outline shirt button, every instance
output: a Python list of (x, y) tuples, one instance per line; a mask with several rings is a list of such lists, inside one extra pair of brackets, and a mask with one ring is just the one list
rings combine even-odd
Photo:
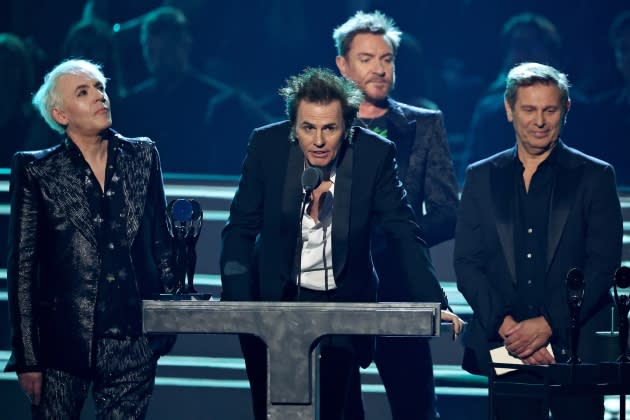
[(527, 283), (530, 287), (532, 284), (532, 280), (531, 279), (527, 281)]
[(531, 253), (527, 253), (527, 258), (530, 259), (532, 258), (532, 254)]
[(107, 244), (109, 245), (107, 245), (110, 250), (113, 250), (115, 247), (113, 243), (111, 242), (109, 243)]
[(527, 234), (531, 234), (533, 231), (533, 229), (532, 228), (528, 228), (527, 232), (529, 233)]

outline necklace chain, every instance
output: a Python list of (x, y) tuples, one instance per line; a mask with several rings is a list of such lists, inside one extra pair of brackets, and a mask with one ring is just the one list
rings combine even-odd
[(360, 117), (357, 115), (356, 117), (359, 122), (366, 128), (370, 130), (372, 129), (371, 127), (375, 120), (376, 119), (367, 118), (369, 119), (364, 119)]

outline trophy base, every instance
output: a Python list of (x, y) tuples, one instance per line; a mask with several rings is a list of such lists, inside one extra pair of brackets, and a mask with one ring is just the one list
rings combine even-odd
[(155, 299), (162, 301), (184, 301), (188, 300), (195, 301), (201, 301), (218, 300), (217, 298), (213, 298), (213, 295), (209, 293), (196, 293), (174, 294), (165, 293), (163, 294), (159, 294)]

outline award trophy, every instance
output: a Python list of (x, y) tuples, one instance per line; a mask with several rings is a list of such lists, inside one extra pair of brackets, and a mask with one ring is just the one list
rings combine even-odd
[(203, 216), (202, 208), (196, 200), (177, 199), (170, 202), (166, 210), (168, 231), (173, 239), (173, 245), (175, 265), (174, 269), (175, 285), (173, 293), (163, 297), (178, 300), (207, 300), (211, 299), (211, 294), (198, 293), (194, 287), (194, 276), (197, 257), (195, 248), (201, 231)]
[(618, 318), (619, 340), (619, 357), (617, 358), (617, 362), (624, 363), (630, 362), (630, 356), (628, 356), (628, 333), (629, 325), (628, 316), (630, 309), (630, 298), (629, 294), (630, 290), (626, 290), (624, 294), (620, 294), (618, 289), (627, 289), (630, 285), (630, 268), (623, 266), (616, 270), (614, 277), (614, 298), (617, 309)]

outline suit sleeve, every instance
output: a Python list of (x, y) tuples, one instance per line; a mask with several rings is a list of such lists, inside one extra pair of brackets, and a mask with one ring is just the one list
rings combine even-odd
[[(590, 179), (582, 181), (588, 186), (583, 205), (585, 230), (584, 235), (584, 255), (582, 269), (584, 273), (584, 297), (580, 314), (581, 322), (585, 321), (596, 311), (601, 308), (602, 299), (609, 294), (614, 281), (614, 273), (621, 261), (621, 255), (623, 231), (623, 223), (613, 168), (608, 165), (589, 173)], [(558, 327), (567, 325), (568, 320), (554, 318), (560, 313), (553, 309), (559, 305), (566, 305), (566, 288), (557, 288), (558, 293), (552, 297), (550, 307), (546, 311), (552, 328), (555, 332)]]
[(39, 359), (39, 351), (37, 313), (39, 299), (38, 258), (40, 243), (39, 233), (40, 217), (40, 202), (35, 183), (26, 170), (27, 161), (25, 156), (19, 153), (14, 156), (12, 164), (10, 192), (11, 200), (11, 209), (9, 223), (8, 256), (7, 276), (8, 282), (8, 300), (11, 328), (12, 359), (9, 364), (19, 373), (23, 372), (43, 370)]
[(391, 255), (397, 255), (400, 259), (399, 263), (402, 270), (402, 280), (405, 287), (411, 292), (407, 295), (412, 296), (420, 302), (440, 302), (443, 306), (447, 305), (446, 299), (439, 284), (436, 273), (431, 261), (427, 246), (421, 236), (421, 231), (415, 220), (415, 215), (408, 201), (406, 192), (398, 176), (395, 157), (396, 149), (392, 144), (388, 150), (377, 177), (374, 199), (374, 206), (376, 213), (377, 221), (383, 229), (388, 238), (387, 244), (393, 247)]
[[(594, 182), (589, 183), (591, 190), (588, 195), (592, 198), (586, 203), (585, 213), (586, 217), (585, 246), (585, 256), (583, 268), (585, 283), (584, 299), (580, 315), (582, 319), (589, 317), (608, 293), (613, 285), (613, 278), (615, 270), (619, 267), (621, 259), (623, 228), (621, 209), (617, 192), (614, 171), (612, 167), (607, 165), (597, 171), (594, 177)], [(562, 304), (566, 304), (566, 296), (562, 295)]]
[(488, 276), (488, 265), (493, 263), (489, 258), (487, 250), (484, 245), (483, 234), (482, 216), (485, 211), (484, 200), (488, 199), (487, 195), (483, 193), (482, 180), (479, 172), (469, 168), (467, 174), (458, 211), (455, 239), (454, 262), (458, 289), (463, 295), (486, 333), (487, 340), (496, 340), (498, 336), (498, 330), (505, 316), (509, 311), (509, 304), (492, 285)]
[(220, 264), (223, 300), (242, 301), (255, 300), (255, 294), (254, 251), (256, 238), (262, 228), (263, 211), (264, 179), (257, 149), (258, 143), (258, 136), (256, 132), (252, 135), (249, 145), (237, 191), (231, 204), (229, 218), (222, 232), (222, 245), (220, 259)]
[(159, 271), (160, 281), (163, 292), (175, 286), (174, 281), (174, 260), (172, 244), (172, 239), (168, 231), (166, 219), (166, 198), (164, 189), (160, 158), (157, 148), (153, 144), (153, 168), (150, 183), (150, 193), (149, 197), (152, 204), (152, 239), (153, 257)]
[[(456, 221), (456, 212), (458, 203), (456, 178), (445, 129), (442, 114), (439, 112), (432, 115), (427, 123), (431, 126), (429, 133), (422, 126), (423, 122), (418, 121), (416, 127), (416, 143), (426, 143), (427, 151), (425, 175), (422, 177), (424, 196), (419, 200), (423, 200), (426, 208), (426, 213), (418, 218), (420, 226), (428, 245), (432, 246), (454, 237)], [(422, 202), (412, 203), (418, 212), (422, 207)], [(420, 163), (413, 161), (413, 155), (409, 166)]]

